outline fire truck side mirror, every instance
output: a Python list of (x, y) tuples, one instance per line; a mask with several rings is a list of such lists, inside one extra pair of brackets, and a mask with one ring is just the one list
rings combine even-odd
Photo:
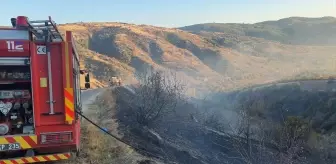
[(88, 72), (87, 75), (85, 77), (85, 82), (88, 83), (90, 82), (90, 77)]

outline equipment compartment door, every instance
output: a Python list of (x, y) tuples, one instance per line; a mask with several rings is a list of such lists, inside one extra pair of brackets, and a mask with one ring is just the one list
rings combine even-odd
[(50, 102), (49, 90), (50, 84), (49, 86), (48, 69), (48, 61), (47, 52), (43, 50), (44, 45), (40, 44), (41, 45), (35, 45), (35, 53), (32, 54), (33, 77), (35, 82), (34, 89), (36, 98), (35, 105), (38, 108), (39, 118), (36, 118), (38, 125), (47, 125), (64, 124), (64, 109), (63, 86), (63, 80), (62, 57), (62, 43), (52, 43), (50, 46), (51, 61), (52, 87), (52, 91), (53, 113), (51, 110), (49, 102)]

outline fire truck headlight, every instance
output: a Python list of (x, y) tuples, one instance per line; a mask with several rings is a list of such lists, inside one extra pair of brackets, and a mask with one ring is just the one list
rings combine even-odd
[(9, 128), (7, 124), (0, 124), (0, 135), (4, 135), (8, 133), (9, 132)]

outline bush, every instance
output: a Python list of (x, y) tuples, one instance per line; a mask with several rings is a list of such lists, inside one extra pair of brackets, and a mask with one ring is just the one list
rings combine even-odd
[(336, 159), (336, 133), (331, 133), (333, 134), (325, 135), (321, 136), (317, 145), (317, 147), (316, 147), (320, 154), (320, 158), (326, 163), (333, 163)]
[(181, 83), (177, 79), (176, 74), (173, 73), (169, 75), (164, 72), (153, 70), (155, 69), (151, 69), (144, 73), (139, 73), (137, 77), (139, 81), (139, 86), (134, 89), (134, 96), (131, 107), (132, 112), (135, 116), (136, 120), (139, 124), (147, 126), (151, 124), (165, 116), (175, 111), (176, 106), (181, 99), (183, 94), (185, 90)]
[(280, 152), (284, 152), (293, 151), (292, 149), (296, 149), (295, 152), (292, 152), (295, 156), (303, 152), (301, 148), (306, 146), (307, 140), (308, 142), (310, 132), (311, 130), (307, 122), (304, 120), (298, 117), (290, 116), (285, 120), (282, 126), (279, 130), (278, 128), (277, 141)]

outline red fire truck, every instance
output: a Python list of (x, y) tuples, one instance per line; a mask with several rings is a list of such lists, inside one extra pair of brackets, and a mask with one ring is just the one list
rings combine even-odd
[(80, 74), (85, 74), (85, 87), (90, 89), (89, 74), (83, 70), (79, 70), (79, 58), (72, 35), (71, 31), (67, 31), (63, 37), (57, 28), (56, 24), (51, 18), (44, 20), (30, 21), (26, 16), (19, 16), (16, 18), (11, 18), (12, 28), (0, 28), (0, 164), (30, 163), (52, 161), (69, 159), (71, 153), (79, 151), (80, 137), (80, 120), (77, 111), (81, 112)]

